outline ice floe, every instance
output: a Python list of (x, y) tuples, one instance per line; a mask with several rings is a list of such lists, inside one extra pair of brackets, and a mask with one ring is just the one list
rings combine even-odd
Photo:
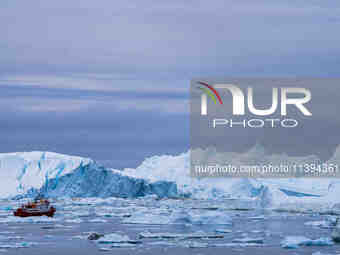
[(245, 237), (243, 238), (233, 239), (232, 242), (235, 243), (248, 243), (263, 244), (264, 242), (263, 238), (257, 238)]
[(19, 243), (7, 244), (0, 244), (0, 248), (2, 249), (19, 248), (27, 248), (37, 245), (37, 243), (35, 242), (17, 242)]
[(322, 237), (317, 239), (312, 239), (302, 236), (288, 236), (284, 238), (284, 239), (281, 243), (281, 247), (283, 248), (294, 249), (298, 248), (300, 246), (329, 246), (333, 245), (333, 243), (331, 239), (326, 237)]
[(99, 238), (96, 242), (99, 244), (112, 244), (119, 243), (134, 244), (138, 244), (142, 242), (138, 240), (131, 240), (127, 235), (123, 235), (116, 233), (109, 233), (111, 234), (106, 234), (102, 237)]
[(210, 239), (223, 238), (224, 236), (220, 234), (212, 233), (213, 234), (202, 232), (204, 231), (196, 231), (198, 232), (190, 233), (186, 233), (188, 234), (182, 233), (157, 233), (143, 232), (139, 234), (139, 238), (151, 238), (170, 239), (177, 239), (175, 238), (184, 239)]
[(51, 223), (59, 221), (61, 219), (48, 217), (47, 216), (35, 217), (28, 217), (24, 218), (12, 216), (7, 216), (9, 217), (1, 218), (0, 219), (0, 223), (19, 223), (17, 222), (26, 223)]

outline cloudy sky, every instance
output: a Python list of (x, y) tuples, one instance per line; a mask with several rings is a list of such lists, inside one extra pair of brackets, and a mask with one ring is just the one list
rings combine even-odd
[(179, 0), (165, 1), (144, 0), (120, 1), (61, 0), (57, 1), (41, 0), (24, 1), (2, 0), (0, 6), (0, 152), (40, 150), (46, 150), (91, 157), (109, 166), (120, 168), (137, 166), (145, 157), (157, 154), (172, 154), (184, 152), (189, 148), (189, 131), (188, 104), (190, 80), (195, 77), (222, 76), (272, 77), (277, 76), (291, 77), (300, 76), (337, 77), (340, 65), (340, 2), (332, 0), (305, 0), (283, 1), (262, 0), (220, 1)]

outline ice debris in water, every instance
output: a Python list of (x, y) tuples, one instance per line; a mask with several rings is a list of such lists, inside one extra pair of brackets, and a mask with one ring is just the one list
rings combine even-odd
[(9, 217), (1, 218), (0, 219), (0, 223), (12, 223), (10, 222), (17, 223), (46, 223), (59, 221), (61, 219), (48, 217), (47, 216), (35, 217), (28, 217), (24, 218), (12, 216), (7, 216)]
[(66, 219), (65, 222), (68, 223), (74, 223), (78, 224), (84, 222), (80, 219)]
[(187, 242), (182, 243), (182, 246), (189, 248), (208, 248), (209, 246), (209, 244), (208, 243), (204, 243), (191, 241), (187, 241)]
[(331, 236), (333, 241), (339, 243), (340, 241), (340, 224), (339, 219), (340, 218), (336, 219), (335, 224), (335, 226), (332, 232)]
[(323, 253), (319, 251), (312, 253), (312, 255), (334, 255), (336, 254), (324, 253)]
[(97, 218), (89, 220), (89, 222), (94, 223), (106, 223), (107, 221), (103, 219), (99, 218)]
[(198, 232), (190, 233), (186, 233), (188, 234), (182, 233), (157, 233), (143, 232), (139, 234), (139, 238), (150, 238), (169, 239), (177, 239), (175, 238), (182, 239), (209, 239), (224, 238), (224, 236), (220, 234), (212, 234), (206, 233), (202, 231), (196, 231)]
[(167, 224), (191, 224), (202, 225), (206, 224), (223, 225), (232, 225), (232, 221), (231, 217), (227, 215), (226, 211), (208, 211), (196, 213), (189, 213), (180, 209), (179, 211), (175, 211), (170, 214), (162, 213), (161, 211), (158, 215), (154, 210), (152, 214), (141, 211), (135, 213), (131, 215), (131, 217), (124, 219), (122, 223), (145, 224), (157, 224), (155, 225), (162, 224), (160, 225)]
[(326, 228), (330, 228), (332, 225), (332, 223), (328, 221), (323, 220), (321, 221), (309, 221), (304, 223), (304, 225), (309, 226), (315, 227)]
[(0, 244), (0, 248), (4, 249), (15, 248), (27, 248), (35, 245), (38, 243), (32, 242), (19, 242), (21, 243), (7, 244)]
[(220, 233), (232, 233), (232, 230), (230, 229), (216, 229), (215, 232)]
[(102, 237), (100, 237), (97, 241), (97, 243), (102, 244), (123, 243), (134, 244), (142, 243), (140, 242), (142, 241), (135, 240), (131, 240), (127, 235), (123, 235), (116, 233), (112, 233), (110, 234), (106, 234)]
[(232, 220), (230, 216), (229, 217), (225, 211), (207, 211), (209, 212), (204, 212), (193, 215), (192, 216), (192, 223), (195, 224), (211, 224), (228, 225), (232, 225)]
[(257, 238), (245, 237), (243, 238), (235, 239), (231, 242), (236, 243), (248, 243), (263, 244), (264, 241), (263, 238)]
[(123, 223), (134, 224), (153, 224), (157, 225), (170, 224), (171, 222), (169, 217), (164, 215), (150, 214), (148, 214), (144, 212), (136, 212), (136, 213), (131, 215), (131, 217), (125, 218), (124, 217)]
[(281, 243), (281, 247), (283, 248), (294, 249), (298, 248), (300, 246), (330, 246), (334, 244), (330, 238), (322, 237), (318, 239), (312, 239), (302, 236), (287, 236)]

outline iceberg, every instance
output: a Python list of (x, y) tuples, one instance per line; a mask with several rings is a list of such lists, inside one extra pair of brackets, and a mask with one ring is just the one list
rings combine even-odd
[(128, 175), (121, 171), (113, 169), (107, 169), (99, 165), (91, 159), (65, 155), (51, 152), (18, 152), (16, 153), (6, 153), (0, 154), (0, 198), (18, 198), (33, 197), (39, 194), (54, 198), (71, 197), (98, 197), (105, 198), (110, 197), (133, 198), (149, 195), (155, 195), (159, 197), (177, 197), (177, 187), (175, 183), (161, 180), (160, 181), (150, 182), (142, 178), (138, 178)]
[[(147, 158), (136, 169), (128, 168), (121, 170), (106, 168), (98, 164), (92, 159), (66, 155), (50, 152), (34, 152), (0, 153), (0, 198), (30, 198), (40, 194), (55, 198), (94, 198), (98, 199), (111, 197), (124, 198), (154, 197), (161, 198), (190, 198), (204, 200), (234, 199), (251, 203), (252, 207), (271, 208), (289, 211), (315, 210), (340, 214), (340, 199), (338, 195), (340, 190), (340, 180), (328, 178), (284, 178), (280, 179), (248, 178), (194, 178), (190, 176), (190, 152), (186, 152), (176, 156), (168, 155), (154, 156)], [(247, 164), (263, 162), (283, 162), (290, 163), (317, 162), (321, 161), (315, 156), (292, 157), (285, 154), (267, 155), (261, 145), (257, 145), (245, 153), (237, 153), (233, 152), (220, 154), (213, 151), (201, 151), (202, 155), (216, 153), (216, 157), (232, 163), (242, 163)], [(337, 148), (333, 156), (327, 162), (340, 165), (340, 148)], [(191, 219), (183, 214), (177, 221), (190, 223)], [(163, 224), (170, 219), (161, 219)], [(141, 221), (136, 217), (136, 222)]]
[[(340, 204), (340, 197), (338, 196), (340, 189), (340, 181), (334, 178), (281, 178), (277, 179), (263, 178), (214, 178), (212, 177), (206, 178), (190, 177), (190, 151), (176, 156), (168, 155), (153, 156), (144, 160), (141, 165), (134, 169), (128, 168), (123, 171), (131, 176), (148, 180), (152, 182), (159, 181), (168, 181), (176, 183), (179, 195), (198, 199), (218, 200), (223, 199), (250, 199), (249, 201), (257, 201), (256, 207), (281, 209), (289, 211), (300, 211), (314, 209), (318, 211), (330, 211), (334, 212), (333, 208), (336, 204)], [(283, 163), (288, 164), (321, 163), (320, 159), (313, 155), (296, 157), (289, 156), (285, 154), (266, 154), (262, 146), (257, 144), (247, 152), (241, 153), (231, 152), (223, 153), (219, 153), (210, 149), (200, 151), (202, 158), (216, 154), (216, 158), (232, 164), (240, 164)], [(340, 164), (340, 145), (333, 156), (324, 163)]]

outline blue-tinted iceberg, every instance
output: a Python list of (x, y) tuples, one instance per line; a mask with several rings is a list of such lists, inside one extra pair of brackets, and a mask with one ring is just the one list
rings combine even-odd
[[(339, 195), (340, 183), (337, 179), (297, 178), (274, 179), (216, 178), (192, 178), (189, 171), (190, 163), (190, 152), (174, 156), (169, 155), (155, 156), (146, 159), (135, 169), (129, 169), (119, 170), (104, 168), (91, 159), (65, 155), (49, 152), (0, 153), (0, 198), (11, 198), (32, 197), (40, 193), (49, 197), (96, 197), (105, 198), (109, 197), (132, 198), (154, 195), (161, 198), (168, 197), (189, 197), (197, 199), (221, 199), (230, 198), (251, 201), (256, 206), (270, 208), (281, 208), (289, 210), (309, 210), (309, 205), (320, 210), (336, 210), (340, 212), (340, 200)], [(291, 157), (284, 154), (276, 155), (267, 155), (259, 145), (244, 153), (231, 152), (216, 156), (226, 161), (235, 163), (240, 162), (247, 164), (256, 163), (258, 159), (262, 162), (319, 162), (318, 158), (314, 156), (298, 157)], [(340, 165), (340, 149), (337, 149), (333, 156), (328, 162)], [(217, 152), (207, 151), (211, 154)]]
[(38, 194), (56, 198), (65, 197), (111, 197), (134, 198), (153, 194), (159, 197), (177, 197), (177, 187), (174, 182), (164, 181), (163, 180), (151, 182), (147, 180), (126, 175), (122, 171), (105, 168), (96, 164), (93, 160), (85, 158), (70, 156), (48, 152), (25, 152), (21, 153), (10, 153), (0, 154), (0, 198), (18, 198), (27, 196), (32, 197)]

